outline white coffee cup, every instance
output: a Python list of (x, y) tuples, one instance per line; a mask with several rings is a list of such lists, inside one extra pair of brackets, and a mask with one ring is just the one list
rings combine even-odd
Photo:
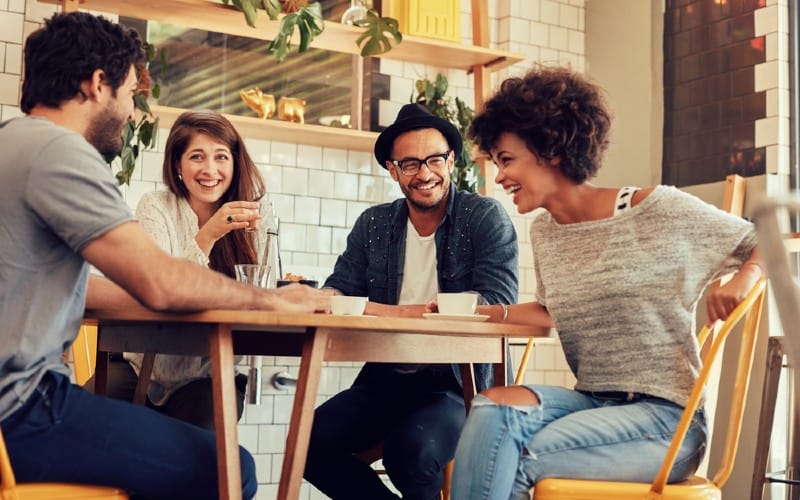
[(437, 297), (438, 305), (438, 309), (441, 314), (454, 314), (463, 315), (474, 314), (477, 306), (478, 295), (474, 293), (460, 292), (462, 293), (438, 293)]
[(368, 298), (366, 297), (362, 297), (338, 295), (333, 295), (330, 298), (331, 313), (337, 315), (362, 315), (365, 309)]

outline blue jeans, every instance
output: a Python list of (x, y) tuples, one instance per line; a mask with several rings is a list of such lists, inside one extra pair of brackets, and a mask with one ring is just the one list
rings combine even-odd
[[(674, 403), (658, 398), (646, 397), (631, 403), (622, 403), (595, 398), (569, 389), (549, 386), (528, 386), (538, 397), (541, 405), (520, 407), (502, 406), (479, 394), (474, 398), (469, 416), (456, 451), (452, 496), (456, 500), (503, 499), (530, 499), (530, 489), (541, 479), (553, 477), (641, 482), (651, 482), (657, 474), (683, 409)], [(669, 478), (669, 482), (683, 480), (694, 472), (703, 458), (707, 437), (705, 417), (701, 409), (695, 416)]]
[[(66, 482), (105, 485), (119, 487), (140, 498), (174, 498), (217, 499), (218, 491), (215, 434), (191, 425), (159, 414), (148, 408), (95, 395), (71, 383), (66, 376), (49, 372), (41, 382), (36, 393), (27, 400), (22, 407), (0, 423), (5, 439), (17, 482)], [(246, 450), (240, 447), (240, 459), (242, 470), (243, 496), (246, 500), (255, 496), (257, 485), (254, 460)]]
[(412, 374), (394, 374), (387, 370), (365, 368), (353, 386), (328, 400), (315, 411), (304, 478), (333, 500), (397, 500), (398, 496), (391, 492), (372, 469), (355, 455), (382, 443), (384, 466), (393, 484), (407, 500), (437, 500), (444, 480), (443, 469), (454, 456), (456, 444), (466, 418), (463, 396), (448, 364), (438, 375), (424, 371)]

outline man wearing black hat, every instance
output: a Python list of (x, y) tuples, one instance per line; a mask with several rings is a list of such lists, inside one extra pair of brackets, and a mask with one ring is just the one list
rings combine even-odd
[[(376, 158), (397, 183), (406, 197), (370, 208), (360, 215), (347, 239), (347, 246), (324, 285), (345, 295), (370, 297), (365, 314), (393, 316), (420, 316), (438, 292), (476, 292), (485, 302), (510, 304), (518, 301), (518, 248), (515, 230), (504, 208), (494, 199), (457, 190), (449, 178), (462, 147), (461, 136), (454, 125), (431, 114), (417, 103), (403, 106), (395, 122), (381, 133), (374, 148)], [(306, 479), (332, 499), (398, 499), (358, 454), (381, 445), (384, 468), (403, 499), (438, 499), (445, 465), (452, 459), (466, 415), (458, 365), (422, 365), (366, 363), (351, 387), (333, 397), (316, 409), (305, 473)], [(478, 390), (494, 385), (490, 365), (475, 365), (475, 377)]]

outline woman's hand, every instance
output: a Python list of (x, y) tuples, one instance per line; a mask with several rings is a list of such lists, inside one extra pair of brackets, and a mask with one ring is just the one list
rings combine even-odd
[(229, 232), (233, 230), (244, 229), (255, 225), (260, 218), (259, 209), (260, 205), (259, 202), (238, 201), (232, 201), (224, 204), (204, 223), (196, 235), (195, 239), (201, 249), (208, 256), (215, 243)]
[(425, 313), (437, 313), (439, 312), (438, 307), (438, 300), (434, 298), (432, 300), (425, 304)]
[(725, 320), (728, 316), (735, 308), (746, 296), (758, 280), (764, 276), (763, 269), (760, 263), (751, 254), (751, 259), (744, 263), (728, 282), (711, 292), (706, 299), (707, 311), (707, 324), (710, 325), (717, 320)]

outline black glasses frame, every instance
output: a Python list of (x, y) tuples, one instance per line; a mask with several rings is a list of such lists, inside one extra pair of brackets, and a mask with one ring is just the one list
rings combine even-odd
[(406, 158), (399, 160), (391, 160), (389, 161), (405, 175), (409, 176), (417, 174), (421, 168), (422, 164), (424, 164), (430, 169), (432, 169), (428, 162), (433, 159), (440, 158), (444, 160), (448, 160), (452, 150), (448, 150), (446, 153), (438, 153), (430, 155), (422, 159), (418, 158)]

